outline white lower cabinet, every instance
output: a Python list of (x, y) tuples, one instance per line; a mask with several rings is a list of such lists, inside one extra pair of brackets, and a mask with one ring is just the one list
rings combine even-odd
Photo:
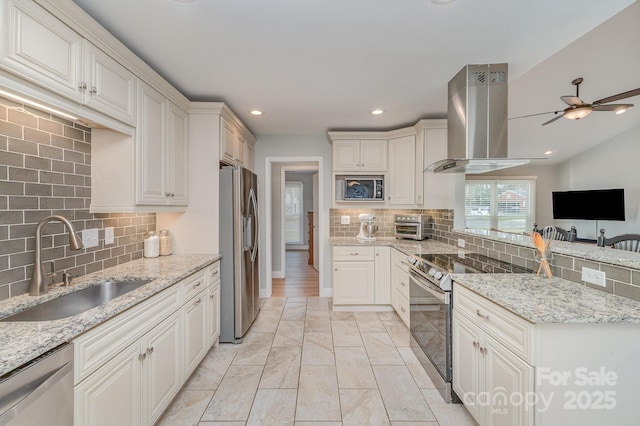
[[(102, 425), (150, 425), (156, 422), (219, 336), (219, 279), (211, 283), (206, 277), (219, 274), (219, 261), (215, 264), (191, 276), (125, 312), (92, 329), (74, 340), (74, 350), (76, 358), (74, 362), (74, 422), (75, 426)], [(187, 290), (197, 288), (199, 292), (194, 295)], [(191, 296), (183, 303), (186, 294)]]
[(390, 271), (390, 258), (391, 248), (387, 246), (376, 246), (374, 252), (375, 252), (374, 279), (374, 304), (391, 304), (391, 294)]
[(391, 287), (391, 303), (393, 308), (403, 321), (408, 328), (409, 326), (410, 317), (409, 312), (410, 307), (409, 300), (409, 267), (405, 260), (407, 256), (403, 253), (396, 249), (391, 249), (390, 273)]
[(207, 331), (207, 319), (206, 300), (209, 295), (207, 291), (202, 291), (186, 303), (182, 310), (184, 321), (184, 369), (185, 376), (189, 376), (197, 366), (208, 350), (208, 343), (209, 339)]
[[(534, 367), (521, 358), (499, 341), (508, 336), (504, 333), (506, 329), (504, 321), (495, 326), (490, 322), (498, 319), (495, 314), (505, 315), (510, 313), (496, 311), (497, 307), (481, 304), (486, 302), (479, 301), (474, 310), (454, 308), (453, 317), (453, 389), (462, 400), (468, 410), (480, 425), (499, 425), (524, 426), (533, 424), (533, 408), (525, 401), (518, 403), (520, 397), (525, 398), (534, 392)], [(464, 307), (474, 303), (473, 298), (482, 298), (465, 293), (454, 293), (454, 300), (460, 299), (460, 303)], [(490, 313), (485, 309), (493, 309)]]
[(370, 261), (355, 261), (351, 262), (334, 262), (333, 282), (334, 286), (333, 299), (333, 303), (337, 305), (373, 304), (375, 300), (374, 287), (374, 262)]

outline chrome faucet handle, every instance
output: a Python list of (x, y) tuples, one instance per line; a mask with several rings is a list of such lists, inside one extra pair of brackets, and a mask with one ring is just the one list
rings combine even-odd
[(56, 278), (57, 278), (57, 274), (54, 271), (54, 261), (43, 262), (50, 265), (50, 273), (45, 275), (45, 283), (49, 285), (54, 283)]
[(65, 286), (66, 287), (68, 287), (70, 285), (71, 281), (74, 276), (69, 273), (65, 271), (64, 273), (63, 271), (63, 282)]

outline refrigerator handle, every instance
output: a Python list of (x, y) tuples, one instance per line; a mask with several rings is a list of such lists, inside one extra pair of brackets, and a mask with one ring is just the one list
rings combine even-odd
[(251, 246), (252, 250), (251, 257), (252, 262), (254, 261), (257, 255), (258, 247), (257, 241), (258, 237), (258, 219), (257, 202), (255, 192), (251, 187), (249, 195), (249, 203), (251, 207), (251, 214), (250, 218), (253, 219), (249, 225), (250, 227), (256, 229), (251, 229), (251, 233), (253, 237), (251, 242)]
[(243, 222), (243, 251), (248, 251), (252, 250), (252, 242), (253, 238), (251, 234), (252, 228), (252, 216), (247, 216), (242, 218)]

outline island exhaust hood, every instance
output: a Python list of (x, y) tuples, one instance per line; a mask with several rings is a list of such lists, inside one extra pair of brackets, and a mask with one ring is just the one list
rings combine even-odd
[(429, 165), (424, 171), (431, 170), (435, 173), (453, 172), (474, 174), (487, 172), (530, 163), (530, 159), (508, 158), (507, 136), (508, 132), (508, 63), (498, 64), (466, 65), (448, 84), (448, 113), (447, 117), (448, 139), (448, 158)]

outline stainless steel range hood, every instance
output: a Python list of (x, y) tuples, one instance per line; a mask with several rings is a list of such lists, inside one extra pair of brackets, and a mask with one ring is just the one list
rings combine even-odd
[(432, 170), (436, 173), (452, 172), (467, 173), (482, 173), (530, 163), (530, 159), (508, 158), (507, 138), (508, 134), (508, 64), (467, 65), (448, 83), (448, 158), (429, 165), (425, 170)]

